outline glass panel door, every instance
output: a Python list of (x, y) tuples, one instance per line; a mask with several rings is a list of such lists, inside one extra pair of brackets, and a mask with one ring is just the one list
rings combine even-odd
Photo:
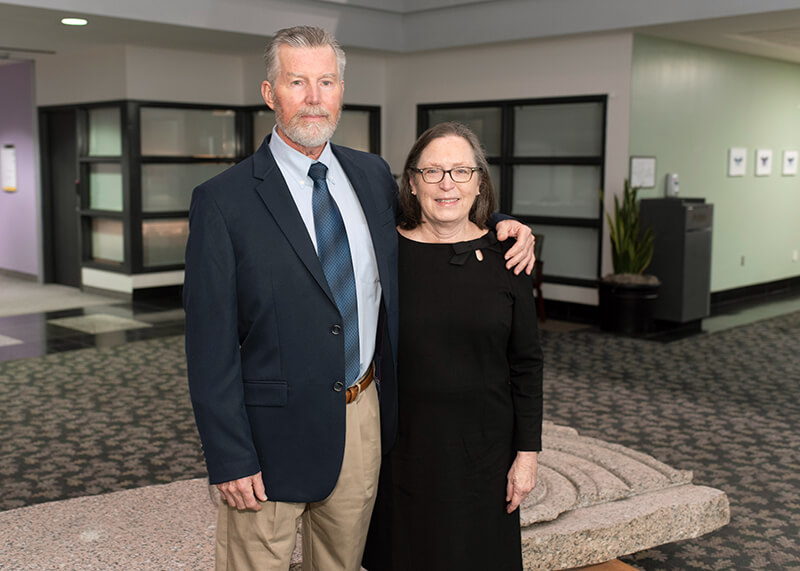
[(231, 110), (218, 110), (142, 107), (140, 111), (141, 131), (141, 156), (181, 156), (204, 157), (234, 157), (236, 152), (235, 135), (235, 113)]
[(604, 134), (603, 104), (599, 102), (583, 103), (532, 105), (516, 106), (514, 112), (514, 156), (580, 157), (585, 156), (597, 156), (602, 154)]

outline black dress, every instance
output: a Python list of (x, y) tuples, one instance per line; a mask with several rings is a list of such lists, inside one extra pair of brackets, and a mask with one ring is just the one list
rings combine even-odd
[(505, 270), (503, 254), (508, 246), (499, 244), (492, 232), (477, 240), (455, 244), (427, 244), (399, 237), (400, 321), (398, 438), (390, 453), (384, 457), (379, 490), (364, 561), (368, 571), (468, 571), (522, 570), (519, 513), (506, 514), (506, 476), (518, 450), (541, 450), (542, 359), (530, 276)]

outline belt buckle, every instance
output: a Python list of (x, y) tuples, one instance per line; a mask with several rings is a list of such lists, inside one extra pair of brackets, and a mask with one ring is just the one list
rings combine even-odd
[(356, 395), (352, 401), (350, 402), (357, 404), (359, 401), (362, 395), (361, 386), (361, 382), (360, 382), (356, 384), (355, 383), (354, 388), (356, 388)]
[(362, 384), (366, 378), (370, 376), (371, 372), (374, 376), (374, 364), (372, 364), (359, 382), (355, 384), (349, 388), (356, 388), (356, 395), (350, 403), (358, 403), (363, 393), (362, 388)]

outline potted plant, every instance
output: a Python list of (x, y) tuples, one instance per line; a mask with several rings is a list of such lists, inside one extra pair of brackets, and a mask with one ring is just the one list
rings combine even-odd
[(603, 277), (600, 283), (600, 324), (603, 329), (630, 335), (646, 333), (652, 329), (654, 304), (657, 297), (660, 283), (656, 276), (644, 274), (652, 258), (654, 250), (654, 238), (652, 228), (641, 228), (639, 216), (639, 204), (636, 196), (639, 188), (631, 187), (626, 178), (622, 201), (615, 195), (613, 218), (611, 213), (605, 212), (609, 227), (612, 250), (613, 273)]

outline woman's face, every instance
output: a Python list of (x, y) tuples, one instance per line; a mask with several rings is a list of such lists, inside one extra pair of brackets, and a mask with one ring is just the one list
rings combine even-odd
[[(423, 222), (445, 224), (465, 221), (479, 192), (481, 173), (475, 170), (468, 182), (456, 183), (447, 172), (439, 183), (428, 183), (423, 180), (423, 175), (417, 172), (413, 173), (410, 180), (412, 189), (420, 203)], [(477, 167), (470, 143), (461, 137), (453, 135), (435, 139), (424, 149), (417, 164), (418, 169), (438, 168), (447, 171), (456, 167)]]

